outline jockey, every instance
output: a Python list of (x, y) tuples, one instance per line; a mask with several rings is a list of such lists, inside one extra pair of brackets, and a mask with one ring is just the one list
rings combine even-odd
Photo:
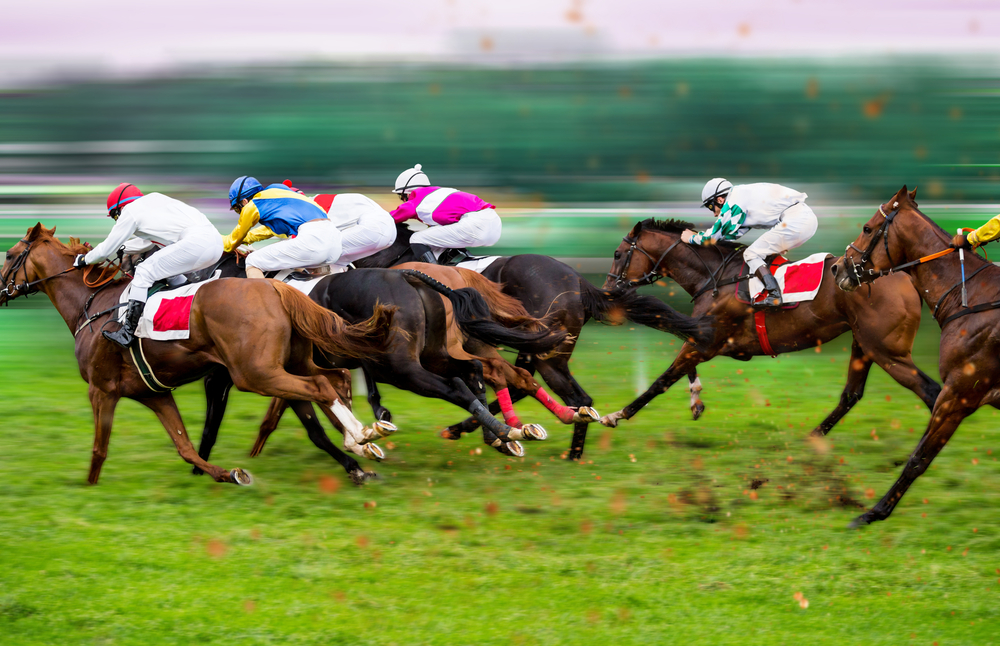
[[(329, 218), (342, 233), (342, 252), (336, 266), (344, 268), (353, 261), (372, 255), (392, 245), (397, 237), (395, 223), (390, 214), (374, 201), (362, 194), (344, 193), (342, 194), (316, 194), (312, 199), (327, 212)], [(296, 191), (290, 180), (285, 180), (282, 184)]]
[(699, 245), (713, 244), (721, 240), (734, 240), (744, 235), (752, 228), (765, 228), (769, 229), (743, 251), (743, 256), (751, 275), (757, 275), (769, 295), (754, 307), (776, 307), (782, 304), (780, 288), (765, 261), (766, 256), (784, 253), (802, 245), (815, 234), (818, 224), (815, 214), (805, 203), (806, 194), (776, 184), (760, 183), (734, 186), (724, 178), (714, 178), (707, 183), (702, 192), (702, 204), (713, 212), (718, 218), (711, 228), (703, 232), (684, 230), (682, 240), (687, 243)]
[[(289, 238), (253, 252), (246, 259), (247, 278), (263, 278), (265, 271), (314, 267), (336, 263), (340, 257), (342, 248), (340, 231), (334, 226), (324, 210), (312, 200), (283, 184), (272, 184), (265, 188), (255, 178), (244, 176), (234, 180), (229, 192), (230, 208), (240, 214), (239, 222), (230, 235), (223, 240), (224, 251), (231, 252), (241, 245), (276, 236)], [(263, 225), (250, 231), (257, 224)]]
[[(101, 262), (113, 256), (128, 240), (130, 246), (155, 246), (164, 248), (137, 265), (129, 289), (128, 306), (123, 327), (114, 332), (103, 331), (103, 336), (123, 347), (129, 347), (134, 341), (134, 337), (150, 288), (154, 282), (204, 268), (219, 260), (222, 253), (220, 234), (203, 213), (188, 205), (159, 193), (144, 195), (133, 184), (123, 183), (111, 192), (107, 201), (108, 215), (116, 221), (107, 238), (85, 255), (81, 254), (74, 259), (74, 266), (80, 267)], [(133, 235), (139, 237), (129, 241)]]
[(432, 187), (427, 176), (418, 164), (398, 175), (393, 192), (399, 194), (403, 204), (390, 213), (395, 222), (402, 222), (416, 217), (430, 227), (414, 233), (410, 240), (412, 251), (419, 261), (436, 264), (438, 255), (445, 249), (492, 246), (500, 239), (502, 226), (501, 221), (493, 206), (477, 196), (450, 188)]

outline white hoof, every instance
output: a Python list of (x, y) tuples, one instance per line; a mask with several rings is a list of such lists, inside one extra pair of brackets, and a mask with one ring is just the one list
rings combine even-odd
[(599, 413), (592, 407), (588, 406), (584, 406), (578, 408), (574, 415), (573, 422), (581, 422), (590, 423), (598, 421), (600, 417)]
[(600, 422), (605, 426), (615, 428), (618, 424), (619, 420), (624, 419), (624, 415), (622, 411), (618, 411), (611, 414), (604, 416), (600, 418)]
[(362, 445), (362, 455), (366, 458), (377, 461), (382, 461), (385, 457), (385, 453), (377, 444), (371, 443)]
[(253, 482), (253, 477), (246, 471), (240, 468), (235, 468), (230, 471), (230, 476), (232, 483), (241, 486), (250, 486)]
[(383, 421), (377, 421), (370, 427), (365, 427), (362, 431), (360, 444), (364, 445), (378, 439), (387, 437), (395, 432), (399, 429), (391, 422)]

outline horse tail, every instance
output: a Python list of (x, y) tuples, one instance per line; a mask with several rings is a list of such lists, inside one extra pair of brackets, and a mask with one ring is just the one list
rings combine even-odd
[(534, 331), (542, 330), (547, 327), (546, 323), (532, 316), (526, 309), (520, 300), (502, 292), (503, 285), (491, 281), (474, 271), (462, 268), (455, 267), (468, 287), (476, 290), (486, 302), (493, 316), (498, 322), (507, 327), (521, 327)]
[(619, 326), (626, 320), (666, 332), (701, 346), (707, 346), (714, 336), (712, 317), (704, 316), (696, 318), (684, 315), (655, 297), (640, 294), (633, 290), (611, 290), (599, 289), (581, 276), (581, 300), (587, 313), (595, 320)]
[(373, 315), (368, 319), (355, 324), (348, 324), (341, 317), (313, 302), (308, 296), (284, 283), (270, 281), (278, 295), (296, 333), (312, 342), (323, 352), (336, 356), (362, 358), (384, 353), (388, 348), (394, 314), (398, 308), (375, 303)]
[[(527, 314), (520, 302), (517, 303), (527, 319), (536, 329), (525, 329), (526, 325), (505, 326), (495, 319), (497, 315), (490, 306), (489, 301), (479, 290), (471, 287), (452, 289), (428, 275), (412, 269), (401, 270), (403, 274), (420, 281), (447, 298), (451, 302), (457, 324), (467, 335), (494, 346), (504, 345), (520, 351), (536, 354), (543, 354), (551, 351), (563, 343), (569, 336), (565, 330), (550, 330), (542, 326), (541, 322)], [(505, 311), (505, 321), (517, 320), (510, 313), (513, 307)], [(481, 279), (494, 291), (498, 292), (496, 285), (485, 279)], [(515, 300), (508, 296), (500, 294), (508, 299)]]

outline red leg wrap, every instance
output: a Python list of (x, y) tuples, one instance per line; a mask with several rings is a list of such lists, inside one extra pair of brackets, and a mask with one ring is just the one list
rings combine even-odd
[(504, 388), (496, 393), (504, 418), (506, 424), (512, 427), (521, 428), (521, 423), (514, 410), (508, 388)]

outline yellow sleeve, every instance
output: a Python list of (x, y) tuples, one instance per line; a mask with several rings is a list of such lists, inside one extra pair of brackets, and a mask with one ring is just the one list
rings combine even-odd
[(250, 244), (273, 237), (287, 238), (287, 236), (280, 234), (276, 234), (263, 224), (252, 229), (248, 232), (243, 240), (243, 244)]
[(240, 246), (250, 230), (254, 225), (258, 223), (260, 215), (256, 205), (251, 201), (242, 209), (238, 223), (230, 235), (223, 239), (224, 249), (225, 252), (231, 252)]
[(986, 223), (967, 236), (969, 243), (974, 246), (978, 246), (1000, 237), (1000, 215), (995, 216)]

